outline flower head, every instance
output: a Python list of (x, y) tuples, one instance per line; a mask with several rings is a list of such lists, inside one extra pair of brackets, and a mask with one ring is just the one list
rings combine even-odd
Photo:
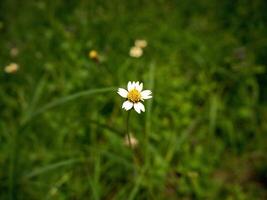
[(149, 90), (143, 90), (143, 83), (135, 82), (131, 82), (129, 81), (127, 86), (127, 90), (122, 88), (119, 88), (117, 93), (124, 98), (127, 99), (124, 103), (123, 102), (122, 108), (126, 110), (130, 110), (130, 109), (134, 108), (136, 112), (140, 114), (142, 110), (144, 112), (145, 112), (145, 108), (142, 102), (147, 99), (148, 99), (152, 98), (151, 94), (153, 93)]
[(19, 65), (15, 63), (10, 63), (10, 64), (6, 66), (4, 70), (5, 70), (6, 73), (16, 73), (14, 72), (18, 71), (19, 67)]
[(10, 49), (10, 54), (13, 58), (14, 57), (18, 56), (19, 52), (19, 49), (15, 47), (14, 47)]
[(142, 40), (138, 39), (139, 40), (135, 40), (135, 46), (138, 47), (143, 48), (147, 47), (147, 41), (146, 40)]
[(139, 143), (138, 140), (131, 134), (129, 135), (130, 139), (130, 143), (129, 144), (129, 140), (127, 136), (125, 136), (124, 140), (123, 144), (124, 142), (124, 145), (128, 146), (132, 146), (134, 149), (138, 144)]
[(100, 58), (99, 57), (98, 52), (95, 50), (91, 50), (89, 53), (89, 58), (96, 61)]
[(129, 54), (132, 58), (133, 57), (138, 58), (142, 56), (143, 52), (142, 48), (141, 48), (137, 46), (132, 46), (134, 47), (131, 47)]

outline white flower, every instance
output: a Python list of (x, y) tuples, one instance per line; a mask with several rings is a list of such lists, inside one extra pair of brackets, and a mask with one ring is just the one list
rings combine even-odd
[(135, 46), (138, 47), (143, 48), (147, 47), (147, 41), (146, 40), (142, 40), (138, 39), (139, 40), (135, 40)]
[(11, 63), (5, 67), (4, 71), (7, 73), (14, 73), (18, 71), (19, 67), (19, 65), (15, 63)]
[(19, 52), (19, 49), (15, 47), (13, 47), (12, 49), (11, 47), (10, 54), (13, 58), (14, 57), (18, 56)]
[(136, 46), (132, 46), (134, 47), (131, 47), (129, 54), (132, 58), (133, 57), (138, 58), (142, 56), (143, 52), (142, 48)]
[(143, 90), (143, 83), (135, 82), (131, 82), (129, 81), (127, 86), (127, 90), (122, 88), (119, 88), (117, 93), (124, 98), (128, 99), (123, 103), (122, 108), (128, 111), (129, 110), (133, 108), (134, 108), (136, 112), (140, 114), (142, 110), (144, 112), (145, 112), (145, 108), (142, 102), (146, 99), (148, 99), (152, 98), (151, 94), (153, 93), (149, 90)]
[(129, 144), (129, 139), (126, 135), (123, 142), (124, 144), (124, 145), (128, 146), (132, 146), (134, 149), (138, 144), (139, 142), (138, 141), (132, 134), (128, 135), (130, 136), (130, 142)]

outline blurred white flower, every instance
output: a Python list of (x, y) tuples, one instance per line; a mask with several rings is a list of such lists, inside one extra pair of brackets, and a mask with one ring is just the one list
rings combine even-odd
[(16, 73), (14, 72), (18, 71), (19, 67), (19, 65), (15, 63), (11, 63), (5, 67), (4, 71), (7, 73)]
[(133, 108), (134, 108), (136, 112), (140, 114), (142, 110), (144, 112), (145, 112), (145, 108), (142, 102), (141, 104), (141, 101), (152, 98), (151, 94), (153, 93), (149, 90), (143, 90), (143, 83), (135, 82), (131, 82), (129, 81), (127, 86), (127, 90), (122, 88), (119, 88), (117, 93), (124, 98), (128, 99), (123, 103), (122, 108), (128, 111), (129, 110)]
[(135, 40), (135, 46), (138, 47), (143, 48), (147, 47), (147, 41), (145, 40), (141, 40), (137, 39), (139, 40)]
[(139, 142), (138, 141), (131, 133), (130, 136), (130, 142), (129, 144), (129, 140), (127, 136), (125, 136), (124, 141), (124, 145), (128, 146), (132, 146), (133, 148), (137, 146)]
[(13, 58), (14, 57), (18, 56), (19, 52), (19, 49), (15, 47), (14, 47), (10, 49), (10, 54)]
[(134, 47), (131, 47), (129, 54), (132, 58), (133, 57), (138, 58), (142, 56), (143, 52), (142, 48), (136, 46), (132, 46)]

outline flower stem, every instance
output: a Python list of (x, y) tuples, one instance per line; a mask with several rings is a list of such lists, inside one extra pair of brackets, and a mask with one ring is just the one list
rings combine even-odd
[(131, 142), (130, 133), (129, 132), (129, 128), (130, 114), (130, 110), (127, 114), (126, 123), (126, 132), (128, 140), (129, 145), (132, 150), (133, 148)]
[(128, 140), (129, 146), (132, 151), (133, 167), (134, 168), (133, 175), (135, 177), (137, 177), (137, 160), (134, 154), (134, 148), (131, 142), (129, 127), (130, 121), (130, 112), (131, 114), (130, 110), (127, 114), (126, 123), (126, 132)]

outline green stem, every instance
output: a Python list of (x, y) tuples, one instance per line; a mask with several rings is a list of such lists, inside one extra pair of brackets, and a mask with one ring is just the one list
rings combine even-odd
[(12, 141), (10, 142), (11, 150), (10, 155), (9, 172), (9, 199), (11, 200), (15, 199), (15, 188), (14, 190), (15, 184), (15, 172), (16, 158), (16, 154), (17, 148), (16, 150), (17, 142), (17, 134), (15, 130), (13, 133)]
[(131, 142), (129, 130), (129, 126), (130, 116), (130, 110), (127, 115), (126, 122), (126, 132), (128, 140), (129, 145), (132, 150), (133, 148)]
[(137, 159), (134, 154), (135, 152), (134, 153), (134, 148), (131, 142), (130, 134), (129, 130), (130, 118), (130, 112), (131, 112), (130, 110), (127, 114), (126, 123), (126, 132), (127, 136), (130, 149), (132, 149), (132, 154), (133, 152), (132, 156), (134, 168), (133, 176), (136, 177), (137, 177)]

